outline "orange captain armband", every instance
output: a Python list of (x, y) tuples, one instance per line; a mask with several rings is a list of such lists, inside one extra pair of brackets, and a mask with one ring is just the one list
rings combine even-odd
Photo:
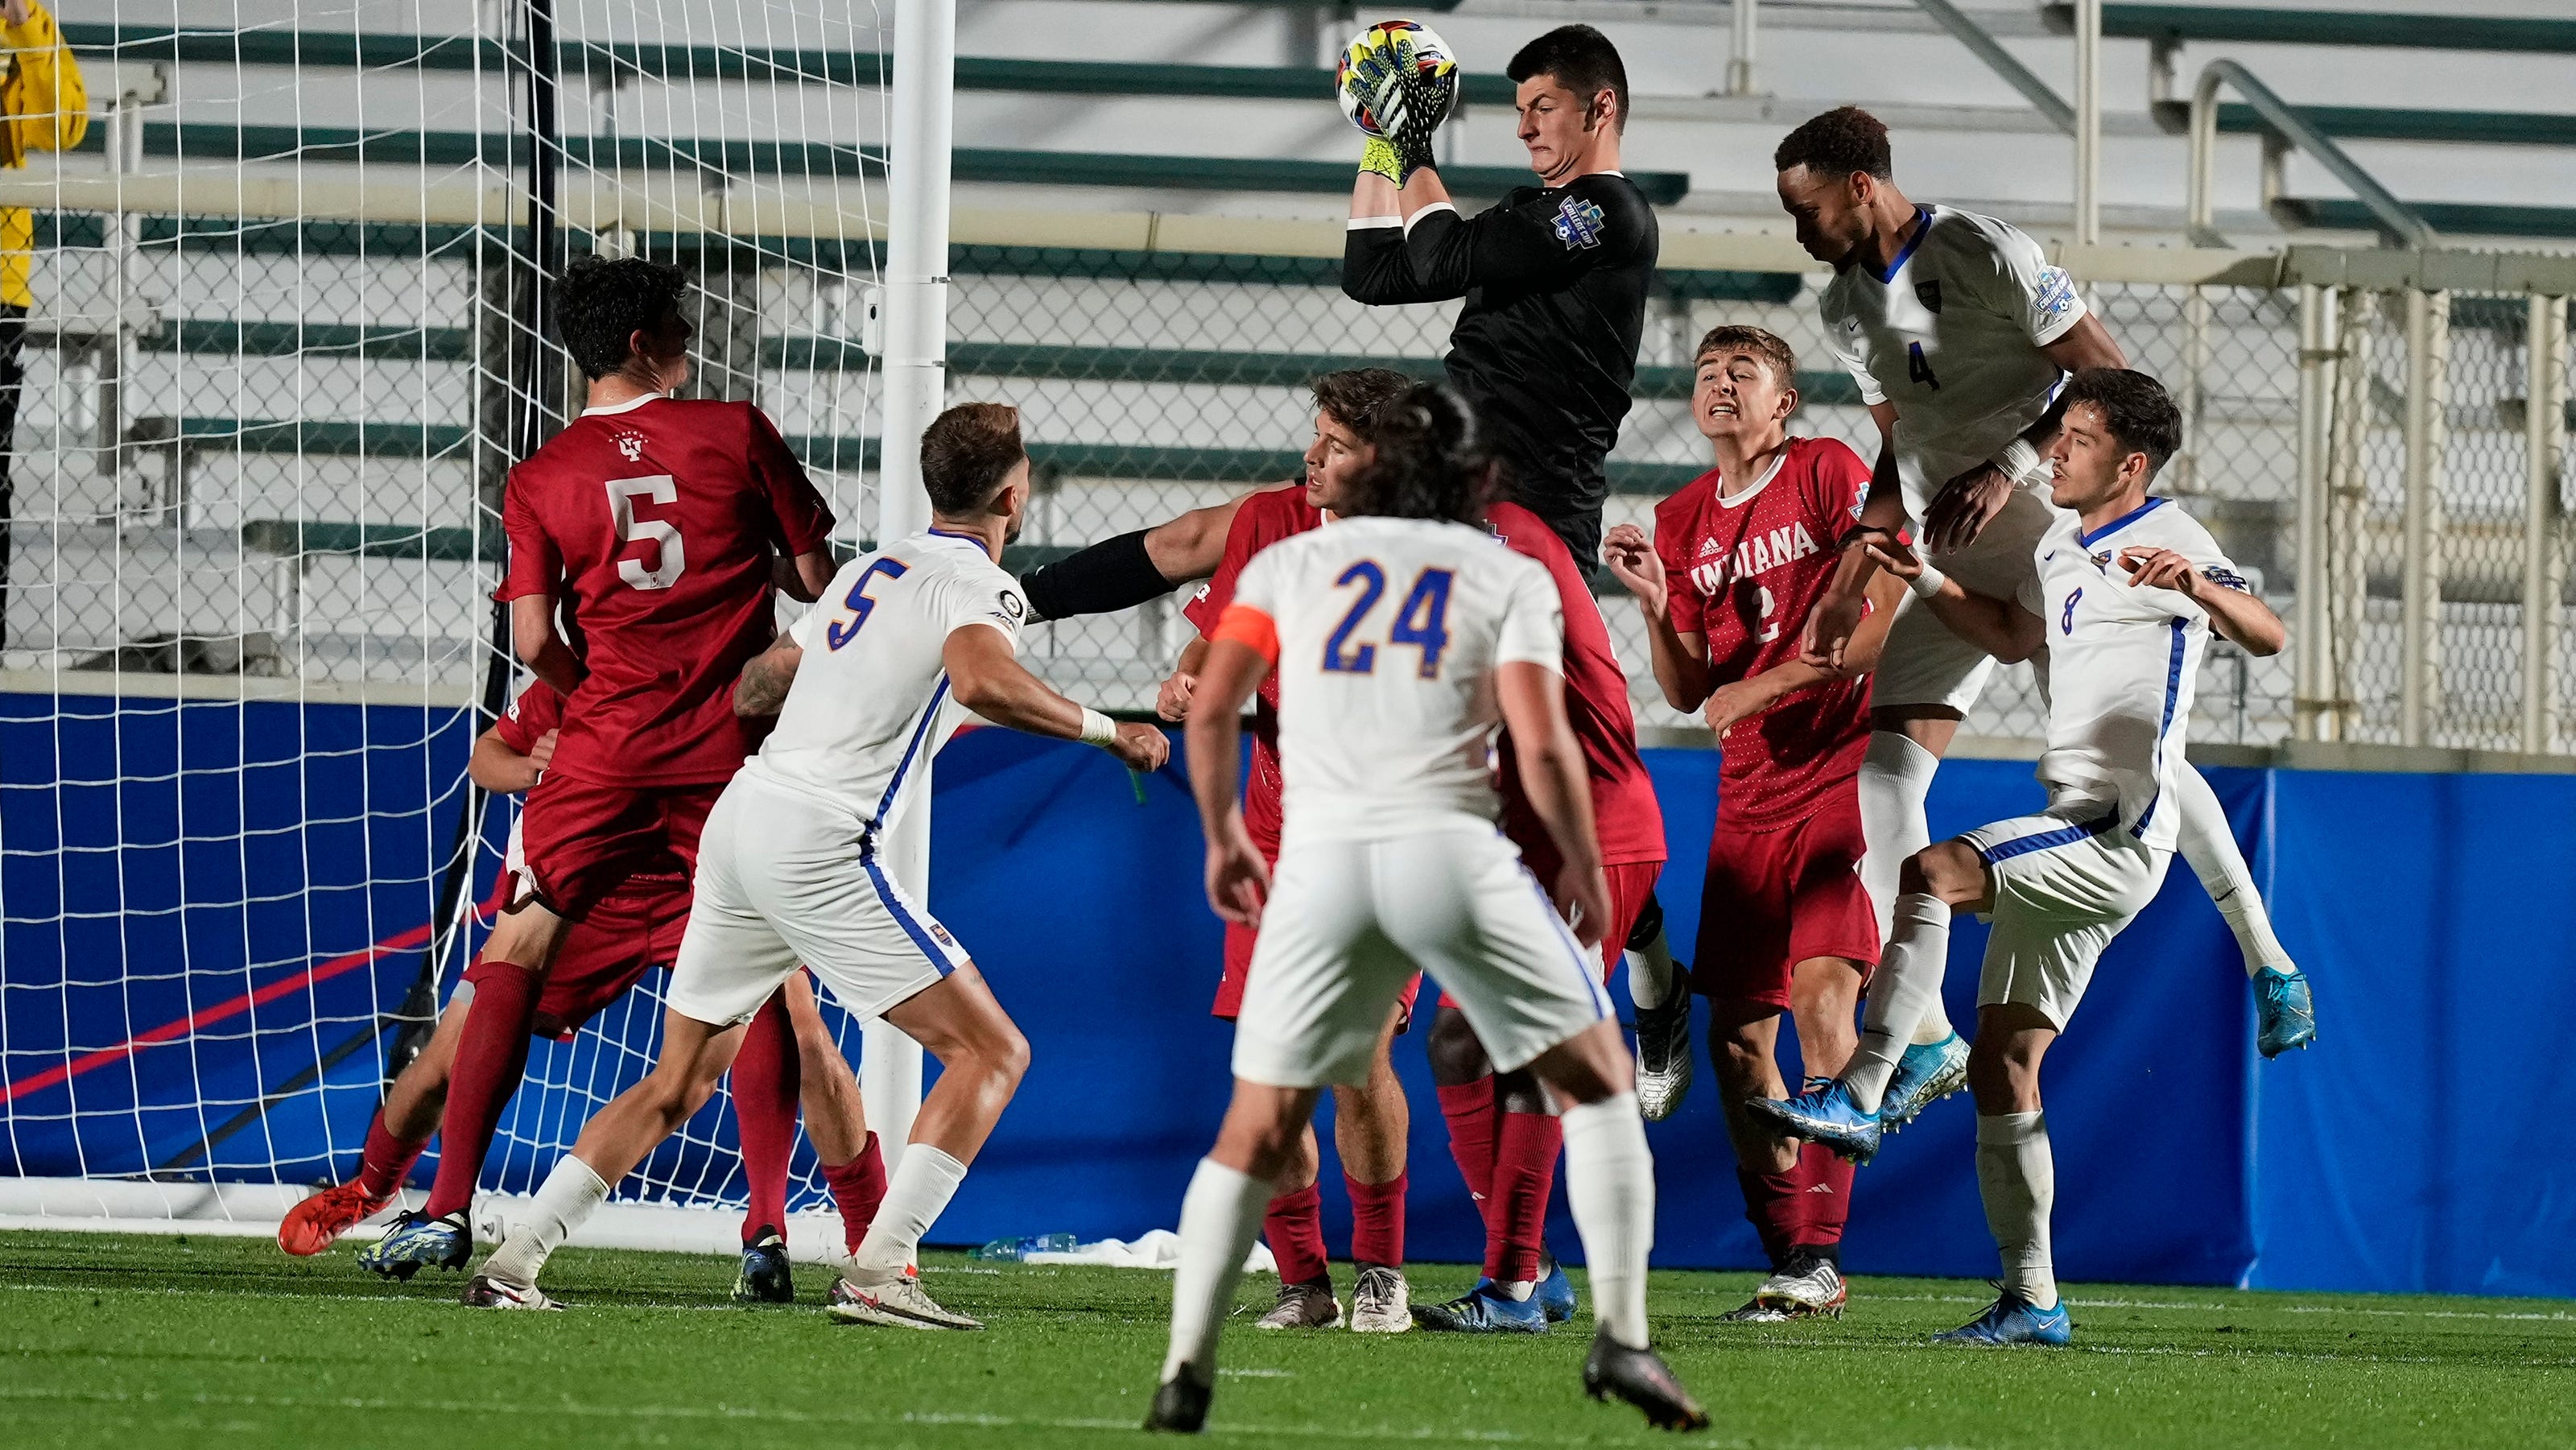
[(1223, 611), (1210, 642), (1234, 641), (1251, 648), (1269, 664), (1276, 665), (1280, 651), (1275, 621), (1261, 610), (1241, 603), (1232, 603)]

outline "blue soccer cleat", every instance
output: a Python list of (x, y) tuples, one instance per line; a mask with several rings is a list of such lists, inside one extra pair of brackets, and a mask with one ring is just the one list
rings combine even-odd
[(1575, 1315), (1578, 1305), (1577, 1293), (1562, 1265), (1551, 1259), (1546, 1274), (1537, 1282), (1531, 1298), (1540, 1304), (1545, 1319), (1551, 1323), (1567, 1322)]
[(1969, 1045), (1954, 1031), (1941, 1042), (1907, 1046), (1882, 1098), (1878, 1116), (1883, 1132), (1892, 1134), (1911, 1121), (1936, 1100), (1966, 1088)]
[(795, 1298), (786, 1242), (775, 1227), (763, 1224), (757, 1231), (754, 1241), (743, 1246), (737, 1282), (732, 1291), (734, 1301), (741, 1304), (793, 1303)]
[(1544, 1333), (1549, 1327), (1549, 1319), (1535, 1291), (1528, 1300), (1512, 1300), (1491, 1279), (1481, 1279), (1469, 1293), (1446, 1303), (1412, 1306), (1414, 1323), (1425, 1331), (1487, 1334), (1498, 1333)]
[(359, 1265), (379, 1275), (407, 1282), (423, 1267), (464, 1270), (472, 1255), (473, 1237), (463, 1212), (432, 1219), (416, 1210), (400, 1214), (377, 1243), (360, 1252)]
[(2062, 1347), (2072, 1341), (2072, 1322), (2063, 1302), (2047, 1310), (2037, 1309), (2020, 1296), (2006, 1289), (1989, 1309), (1967, 1325), (1932, 1336), (1936, 1343), (1991, 1347), (2031, 1344)]
[(1861, 1111), (1840, 1079), (1785, 1100), (1754, 1098), (1744, 1105), (1747, 1112), (1776, 1132), (1819, 1143), (1858, 1163), (1867, 1163), (1879, 1149), (1883, 1130), (1879, 1113)]
[(2286, 972), (2267, 966), (2255, 972), (2251, 983), (2256, 1003), (2258, 1027), (2258, 1050), (2265, 1059), (2274, 1059), (2289, 1050), (2311, 1046), (2317, 1036), (2309, 981), (2294, 967)]

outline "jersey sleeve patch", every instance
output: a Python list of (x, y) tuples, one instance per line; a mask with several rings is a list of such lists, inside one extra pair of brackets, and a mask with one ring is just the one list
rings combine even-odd
[(1602, 208), (1592, 200), (1576, 195), (1567, 195), (1560, 200), (1550, 223), (1553, 233), (1568, 250), (1591, 250), (1600, 246), (1607, 229), (1607, 218)]
[(1215, 642), (1232, 641), (1253, 649), (1268, 663), (1275, 665), (1279, 657), (1280, 649), (1275, 621), (1266, 612), (1243, 603), (1233, 603), (1226, 608), (1210, 638)]

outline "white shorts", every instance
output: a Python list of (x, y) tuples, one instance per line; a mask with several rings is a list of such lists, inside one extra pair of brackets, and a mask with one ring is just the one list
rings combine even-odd
[(880, 1016), (970, 960), (961, 944), (892, 880), (869, 838), (849, 813), (745, 773), (729, 783), (706, 819), (701, 838), (692, 913), (670, 976), (668, 1007), (703, 1023), (747, 1022), (800, 962), (812, 969), (849, 1013), (863, 1018)]
[[(1909, 594), (1901, 601), (1870, 686), (1873, 708), (1932, 705), (1949, 707), (1964, 716), (1975, 704), (1993, 673), (1994, 661), (1984, 650), (1952, 633), (1924, 604)], [(2019, 490), (1967, 549), (1934, 557), (1934, 564), (1968, 590), (1999, 599), (2015, 599), (2036, 572), (2035, 547), (2054, 517), (2054, 508), (2032, 490)]]
[(1431, 974), (1459, 1005), (1498, 1071), (1512, 1071), (1611, 1015), (1596, 959), (1577, 942), (1511, 844), (1485, 823), (1376, 840), (1291, 839), (1279, 859), (1253, 955), (1232, 1058), (1236, 1078), (1291, 1089), (1366, 1082), (1377, 1038), (1400, 991), (1416, 968)]
[(2116, 805), (2076, 803), (2049, 812), (1990, 824), (1961, 837), (1978, 851), (1993, 879), (1992, 928), (1980, 978), (1979, 1007), (2016, 1003), (2038, 1008), (2061, 1032), (2085, 991), (2102, 951), (2157, 894), (2172, 853), (2145, 845), (2122, 825)]

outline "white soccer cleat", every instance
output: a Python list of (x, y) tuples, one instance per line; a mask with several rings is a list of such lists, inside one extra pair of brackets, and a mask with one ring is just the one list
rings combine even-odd
[(1778, 1310), (1785, 1319), (1839, 1318), (1847, 1300), (1847, 1287), (1834, 1263), (1820, 1258), (1776, 1272), (1756, 1292), (1754, 1302)]
[(1255, 1321), (1254, 1327), (1261, 1330), (1328, 1329), (1340, 1327), (1343, 1317), (1342, 1307), (1332, 1292), (1329, 1280), (1319, 1280), (1307, 1283), (1282, 1283), (1275, 1306)]
[(559, 1311), (566, 1307), (559, 1301), (553, 1300), (535, 1285), (514, 1283), (478, 1273), (469, 1280), (461, 1300), (468, 1307), (504, 1310)]
[(1370, 1264), (1360, 1269), (1351, 1306), (1350, 1327), (1355, 1333), (1402, 1333), (1413, 1327), (1407, 1280), (1400, 1269)]
[(866, 1285), (853, 1279), (846, 1269), (830, 1291), (827, 1314), (837, 1322), (930, 1330), (975, 1331), (985, 1327), (979, 1320), (941, 1307), (922, 1290), (916, 1270), (907, 1267), (900, 1274)]

